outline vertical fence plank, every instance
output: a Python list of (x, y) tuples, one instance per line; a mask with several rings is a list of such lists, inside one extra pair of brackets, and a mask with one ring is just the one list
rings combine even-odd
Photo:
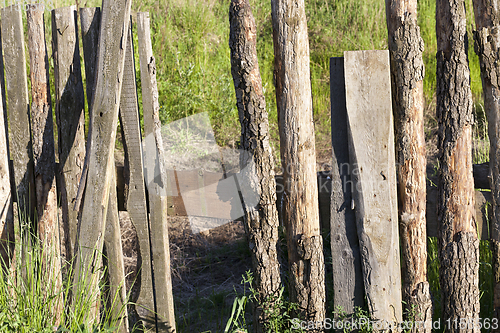
[(14, 180), (17, 193), (12, 194), (17, 199), (19, 215), (24, 219), (29, 215), (32, 222), (34, 215), (35, 193), (32, 144), (30, 130), (29, 103), (26, 67), (24, 66), (26, 60), (21, 5), (15, 5), (1, 9), (1, 15), (2, 43), (4, 55), (6, 89), (8, 100), (8, 110), (10, 127), (9, 144), (11, 158), (13, 162)]
[(125, 159), (128, 167), (127, 192), (125, 199), (125, 207), (137, 232), (139, 244), (138, 249), (138, 264), (140, 268), (139, 279), (136, 283), (140, 287), (137, 300), (133, 300), (135, 304), (135, 308), (146, 329), (153, 329), (155, 320), (151, 257), (150, 234), (150, 228), (147, 211), (142, 152), (141, 138), (136, 82), (136, 75), (134, 57), (134, 47), (132, 37), (132, 29), (129, 28), (122, 92), (120, 104), (120, 120), (124, 136)]
[(55, 85), (55, 99), (56, 103), (55, 110), (57, 120), (58, 134), (59, 168), (60, 179), (59, 188), (62, 211), (62, 220), (65, 239), (61, 242), (66, 246), (66, 259), (71, 261), (74, 251), (74, 244), (76, 240), (78, 213), (74, 208), (83, 167), (85, 154), (84, 117), (84, 95), (81, 71), (77, 24), (76, 5), (52, 10), (52, 30)]
[[(146, 152), (146, 167), (150, 172), (153, 167), (159, 168), (159, 175), (148, 184), (150, 211), (152, 253), (154, 265), (154, 279), (156, 302), (156, 311), (158, 315), (158, 332), (175, 332), (175, 320), (170, 265), (170, 256), (168, 234), (167, 201), (166, 193), (162, 193), (166, 188), (166, 172), (164, 164), (163, 144), (160, 131), (159, 110), (155, 60), (153, 55), (151, 42), (149, 13), (138, 13), (138, 36), (144, 119), (144, 127), (146, 139), (150, 138), (154, 148)], [(157, 163), (150, 162), (157, 155)], [(147, 147), (149, 141), (145, 141)]]
[(331, 76), (330, 83), (331, 90), (332, 144), (333, 159), (331, 177), (332, 186), (330, 207), (331, 241), (333, 272), (334, 304), (336, 308), (340, 307), (348, 314), (354, 313), (355, 307), (362, 307), (364, 303), (364, 293), (359, 244), (354, 211), (352, 207), (352, 197), (353, 183), (351, 179), (352, 168), (349, 162), (347, 114), (346, 106), (344, 64), (344, 58), (330, 58), (330, 65)]
[(395, 161), (394, 140), (389, 59), (389, 51), (358, 51), (344, 53), (345, 71), (346, 106), (348, 115), (349, 133), (349, 151), (355, 188), (353, 192), (358, 234), (360, 244), (365, 291), (369, 309), (374, 319), (400, 323), (402, 318), (400, 266)]
[(104, 239), (106, 250), (108, 268), (109, 284), (109, 292), (107, 305), (111, 306), (113, 319), (117, 320), (118, 332), (123, 333), (129, 333), (129, 328), (128, 313), (126, 305), (127, 297), (123, 252), (121, 238), (121, 232), (118, 209), (116, 183), (116, 173), (113, 169), (110, 190), (105, 235)]
[[(77, 238), (77, 256), (75, 264), (75, 283), (76, 293), (99, 293), (98, 283), (100, 276), (99, 268), (101, 263), (103, 243), (112, 177), (112, 172), (115, 172), (114, 163), (114, 149), (118, 116), (118, 112), (122, 86), (127, 33), (130, 19), (131, 0), (120, 0), (118, 1), (107, 1), (103, 2), (102, 22), (99, 41), (98, 59), (96, 76), (95, 93), (91, 103), (92, 114), (91, 119), (92, 127), (90, 148), (86, 157), (92, 167), (88, 171), (85, 190), (82, 215)], [(98, 320), (98, 302), (92, 311), (85, 314), (85, 324), (91, 324)]]
[[(54, 288), (55, 292), (62, 291), (62, 280), (59, 231), (57, 198), (55, 174), (55, 154), (52, 110), (49, 80), (49, 66), (45, 39), (44, 12), (36, 5), (31, 5), (27, 10), (28, 44), (30, 64), (31, 92), (32, 96), (31, 119), (35, 180), (38, 234), (48, 261), (44, 269), (53, 277), (55, 283)], [(58, 324), (62, 315), (63, 305), (62, 293), (60, 293), (54, 307), (53, 312), (56, 318), (55, 323)]]
[[(476, 322), (479, 318), (479, 245), (474, 208), (474, 183), (472, 169), (472, 148), (473, 104), (470, 86), (470, 72), (468, 64), (467, 35), (465, 1), (436, 0), (437, 65), (436, 74), (438, 133), (439, 164), (438, 185), (438, 222), (439, 230), (438, 245), (440, 264), (439, 276), (443, 309), (442, 316), (445, 321), (457, 322), (466, 318), (468, 322)], [(464, 331), (459, 327), (451, 325), (450, 332)], [(476, 324), (469, 332), (480, 332)]]

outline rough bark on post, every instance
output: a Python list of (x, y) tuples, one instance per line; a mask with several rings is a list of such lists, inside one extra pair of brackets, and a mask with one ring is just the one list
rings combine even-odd
[(423, 83), (424, 73), (424, 64), (422, 58), (422, 54), (424, 46), (417, 20), (417, 0), (404, 1), (400, 0), (386, 0), (386, 9), (391, 67), (393, 102), (393, 110), (395, 117), (395, 132), (397, 152), (399, 215), (401, 245), (403, 261), (403, 300), (405, 301), (406, 313), (416, 313), (414, 320), (425, 322), (425, 326), (414, 326), (413, 331), (430, 332), (432, 325), (432, 305), (427, 276), (427, 244), (426, 221), (426, 162), (425, 139), (423, 113), (424, 109)]
[(8, 98), (8, 109), (10, 128), (9, 146), (11, 157), (13, 161), (13, 167), (16, 191), (13, 195), (17, 200), (19, 214), (23, 223), (29, 223), (28, 218), (33, 222), (34, 218), (35, 191), (32, 146), (30, 128), (29, 105), (27, 75), (25, 66), (26, 60), (21, 5), (15, 5), (1, 9), (1, 15), (2, 45), (4, 57), (6, 89)]
[[(44, 268), (51, 277), (50, 282), (55, 285), (48, 288), (57, 292), (62, 291), (62, 284), (61, 259), (56, 185), (55, 174), (55, 155), (53, 125), (53, 118), (49, 80), (49, 68), (47, 50), (45, 40), (44, 13), (37, 5), (30, 5), (27, 11), (28, 45), (30, 60), (30, 71), (32, 98), (31, 121), (35, 178), (38, 236), (49, 261), (45, 263)], [(62, 292), (60, 292), (54, 304), (53, 313), (55, 317), (55, 323), (59, 323), (63, 308)]]
[[(112, 175), (115, 171), (114, 162), (114, 150), (119, 107), (123, 77), (125, 53), (130, 16), (131, 0), (126, 0), (104, 1), (100, 35), (95, 90), (95, 94), (92, 100), (92, 128), (90, 148), (87, 157), (92, 168), (88, 169), (81, 221), (78, 229), (75, 266), (74, 295), (86, 294), (90, 297), (98, 297), (102, 252)], [(83, 315), (85, 324), (91, 325), (98, 320), (98, 299), (95, 299), (95, 307)]]
[[(438, 203), (439, 246), (441, 299), (443, 306), (443, 319), (453, 322), (462, 318), (472, 321), (479, 319), (479, 273), (479, 242), (477, 238), (474, 205), (474, 183), (472, 171), (472, 126), (473, 122), (472, 103), (472, 96), (470, 88), (470, 75), (467, 58), (467, 39), (465, 5), (461, 0), (438, 0), (436, 4), (437, 62), (437, 115), (439, 127), (438, 134), (438, 144), (440, 165), (438, 183), (439, 192)], [(479, 332), (479, 328), (462, 329), (458, 326), (451, 325), (450, 332)]]
[(244, 204), (245, 217), (245, 226), (252, 255), (252, 261), (255, 280), (255, 287), (258, 294), (258, 298), (254, 307), (255, 332), (264, 332), (268, 323), (268, 315), (263, 310), (272, 308), (281, 286), (280, 268), (277, 253), (279, 220), (276, 205), (276, 183), (274, 177), (274, 162), (269, 140), (269, 132), (268, 115), (266, 110), (256, 50), (256, 25), (248, 0), (232, 0), (229, 9), (230, 31), (229, 44), (231, 51), (231, 69), (236, 92), (237, 104), (241, 126), (241, 146), (243, 150), (240, 157), (240, 164), (242, 175), (238, 178), (241, 190), (259, 196), (259, 202), (256, 207)]
[(475, 43), (475, 51), (479, 57), (480, 63), (485, 109), (488, 121), (488, 131), (490, 143), (490, 161), (489, 165), (490, 181), (490, 185), (492, 196), (493, 216), (490, 222), (492, 258), (493, 266), (494, 290), (494, 317), (500, 320), (500, 69), (497, 64), (500, 62), (500, 14), (498, 10), (498, 0), (473, 0), (476, 27), (477, 31), (474, 33)]
[(281, 154), (284, 183), (284, 191), (281, 210), (286, 231), (290, 275), (289, 279), (291, 300), (299, 305), (299, 315), (307, 320), (320, 321), (325, 320), (325, 293), (323, 243), (320, 231), (316, 169), (315, 138), (313, 119), (311, 83), (310, 84), (309, 47), (304, 0), (271, 0), (275, 62), (276, 94), (279, 118)]
[[(170, 257), (168, 233), (167, 198), (166, 193), (167, 181), (161, 132), (161, 124), (159, 118), (159, 108), (155, 60), (152, 50), (149, 13), (139, 12), (137, 18), (137, 22), (142, 91), (145, 140), (145, 147), (149, 149), (145, 151), (149, 198), (152, 254), (154, 265), (154, 281), (156, 300), (157, 326), (158, 332), (167, 332), (172, 333), (176, 332), (173, 298), (170, 265)], [(149, 178), (150, 173), (155, 175)]]
[(62, 209), (62, 220), (64, 235), (62, 243), (66, 248), (66, 260), (70, 261), (73, 256), (77, 231), (78, 211), (73, 210), (78, 191), (78, 186), (81, 177), (85, 155), (84, 116), (84, 94), (81, 71), (77, 24), (76, 5), (52, 10), (52, 27), (55, 92), (55, 111), (57, 120), (59, 161), (59, 190)]
[[(139, 245), (138, 250), (138, 259), (137, 264), (140, 269), (137, 279), (138, 295), (131, 295), (138, 299), (130, 299), (134, 304), (131, 308), (130, 317), (134, 316), (133, 320), (141, 319), (146, 329), (154, 329), (152, 325), (155, 321), (154, 306), (154, 297), (152, 277), (150, 234), (150, 227), (148, 219), (142, 156), (143, 156), (141, 131), (140, 126), (136, 82), (136, 74), (134, 60), (134, 47), (132, 39), (132, 29), (129, 28), (122, 93), (120, 104), (120, 122), (122, 127), (125, 156), (125, 163), (128, 168), (127, 177), (125, 177), (127, 192), (125, 196), (125, 207), (137, 232)], [(137, 312), (140, 318), (135, 318)]]

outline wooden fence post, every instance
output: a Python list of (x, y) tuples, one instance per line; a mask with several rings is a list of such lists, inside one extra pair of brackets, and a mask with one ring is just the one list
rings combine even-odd
[(402, 318), (401, 289), (396, 180), (393, 121), (391, 102), (390, 72), (388, 51), (356, 51), (344, 53), (345, 65), (345, 74), (346, 104), (349, 128), (349, 144), (350, 160), (352, 168), (351, 172), (355, 188), (353, 192), (357, 229), (360, 244), (365, 292), (369, 309), (373, 319), (386, 323), (400, 323)]
[(288, 256), (290, 272), (290, 288), (291, 300), (299, 305), (299, 314), (303, 319), (321, 322), (325, 319), (325, 293), (323, 243), (320, 231), (316, 166), (315, 141), (313, 119), (311, 83), (310, 84), (309, 48), (304, 0), (271, 0), (275, 61), (276, 95), (279, 118), (281, 154), (284, 183), (284, 191), (281, 210), (287, 235)]
[[(130, 0), (104, 1), (100, 35), (95, 90), (91, 105), (92, 113), (92, 127), (90, 149), (87, 153), (89, 162), (92, 167), (88, 169), (81, 221), (78, 232), (77, 251), (75, 266), (75, 294), (87, 293), (96, 297), (99, 293), (100, 268), (101, 264), (103, 243), (112, 177), (112, 172), (115, 172), (114, 161), (114, 149), (123, 76), (124, 63), (131, 4)], [(98, 301), (96, 307), (84, 315), (86, 326), (98, 320)]]
[(78, 219), (78, 211), (73, 210), (78, 191), (78, 186), (81, 177), (85, 155), (84, 116), (84, 95), (81, 71), (77, 24), (76, 5), (52, 10), (52, 30), (55, 85), (55, 99), (56, 103), (55, 110), (57, 121), (58, 133), (59, 171), (60, 176), (59, 191), (61, 196), (62, 218), (64, 237), (63, 243), (66, 248), (66, 260), (71, 261), (74, 253), (74, 247), (76, 239)]
[[(465, 5), (463, 1), (437, 0), (436, 5), (437, 65), (437, 114), (439, 127), (438, 142), (440, 165), (438, 183), (439, 194), (438, 201), (439, 248), (441, 300), (443, 307), (443, 320), (454, 322), (463, 318), (472, 321), (479, 319), (479, 290), (478, 286), (479, 252), (479, 242), (477, 238), (474, 207), (474, 181), (472, 175), (472, 96), (469, 83), (470, 75), (467, 58), (467, 38)], [(458, 325), (451, 325), (450, 332), (462, 331)], [(475, 326), (470, 332), (479, 332), (479, 328)]]
[(241, 126), (241, 145), (243, 149), (240, 158), (240, 164), (242, 176), (238, 178), (241, 191), (247, 191), (252, 195), (259, 195), (259, 201), (257, 206), (252, 206), (247, 203), (243, 205), (245, 213), (245, 226), (252, 255), (253, 270), (255, 275), (256, 289), (258, 294), (257, 305), (254, 309), (254, 324), (256, 332), (264, 332), (269, 325), (269, 314), (265, 314), (265, 309), (272, 309), (281, 286), (280, 267), (277, 254), (279, 221), (276, 205), (276, 187), (273, 156), (269, 142), (269, 133), (268, 116), (265, 106), (265, 99), (263, 94), (256, 49), (256, 25), (248, 0), (232, 0), (229, 8), (230, 32), (229, 43), (231, 51), (231, 69), (236, 92), (237, 104)]
[(333, 275), (334, 301), (335, 311), (339, 306), (346, 314), (353, 314), (356, 307), (362, 307), (364, 303), (364, 291), (361, 267), (361, 257), (357, 232), (355, 213), (352, 206), (352, 199), (353, 183), (351, 178), (352, 168), (349, 158), (348, 141), (348, 130), (345, 89), (344, 58), (331, 58), (330, 63), (331, 76), (330, 83), (331, 90), (332, 144), (333, 159), (332, 164), (331, 180), (332, 184), (330, 210), (331, 210), (330, 223)]
[[(151, 168), (151, 164), (158, 168), (160, 176), (150, 181), (148, 190), (149, 196), (152, 254), (154, 265), (154, 279), (157, 317), (158, 321), (157, 328), (159, 332), (176, 332), (170, 265), (170, 256), (168, 234), (168, 224), (166, 186), (167, 182), (164, 163), (163, 144), (160, 129), (158, 94), (157, 88), (155, 59), (153, 55), (151, 41), (149, 13), (139, 12), (137, 17), (137, 21), (141, 78), (143, 105), (144, 129), (146, 138), (150, 137), (156, 149), (151, 150), (146, 155), (146, 167)], [(157, 157), (156, 163), (150, 160)]]
[(404, 283), (403, 296), (405, 303), (405, 309), (408, 314), (415, 312), (414, 320), (426, 322), (424, 326), (417, 327), (412, 331), (430, 332), (432, 327), (432, 304), (427, 276), (427, 243), (426, 220), (426, 162), (424, 120), (424, 95), (423, 90), (424, 64), (422, 58), (422, 54), (424, 47), (417, 21), (417, 0), (404, 1), (398, 0), (386, 0), (386, 9), (391, 67), (393, 106), (395, 118), (395, 131), (397, 154), (399, 209), (399, 220), (403, 266), (402, 270)]
[(55, 173), (55, 155), (53, 125), (53, 117), (51, 101), (49, 78), (49, 66), (45, 39), (44, 12), (36, 5), (30, 5), (27, 9), (28, 44), (30, 60), (30, 72), (32, 97), (31, 122), (35, 176), (35, 180), (38, 233), (46, 258), (43, 260), (48, 260), (43, 268), (50, 277), (50, 283), (55, 283), (49, 289), (59, 294), (56, 301), (50, 305), (55, 317), (55, 325), (59, 324), (63, 310), (62, 279), (57, 197)]
[(151, 258), (150, 229), (148, 218), (146, 196), (144, 178), (142, 141), (139, 117), (134, 56), (134, 48), (132, 36), (132, 29), (129, 29), (125, 63), (125, 67), (122, 92), (122, 97), (120, 103), (120, 120), (123, 132), (125, 159), (128, 169), (126, 183), (125, 207), (129, 214), (130, 219), (137, 232), (139, 244), (138, 255), (139, 276), (136, 282), (140, 287), (137, 300), (133, 300), (137, 312), (145, 327), (153, 330), (155, 321), (155, 313)]
[(2, 44), (4, 57), (6, 89), (8, 100), (8, 110), (10, 127), (9, 146), (11, 157), (13, 161), (14, 180), (17, 193), (13, 194), (17, 200), (20, 219), (23, 223), (29, 223), (34, 221), (35, 193), (34, 178), (33, 155), (30, 128), (29, 105), (27, 80), (25, 48), (21, 5), (14, 5), (1, 9)]
[(494, 286), (494, 293), (493, 302), (495, 318), (500, 319), (500, 125), (500, 70), (496, 64), (500, 62), (500, 38), (499, 34), (500, 24), (500, 14), (498, 11), (498, 0), (473, 0), (476, 27), (477, 31), (474, 34), (475, 42), (475, 51), (479, 57), (480, 63), (485, 109), (488, 120), (488, 131), (490, 143), (490, 161), (489, 165), (491, 194), (492, 194), (493, 215), (490, 223)]

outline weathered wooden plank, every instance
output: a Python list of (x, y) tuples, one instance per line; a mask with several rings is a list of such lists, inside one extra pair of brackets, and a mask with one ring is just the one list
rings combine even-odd
[(369, 310), (373, 318), (391, 323), (402, 321), (402, 314), (399, 253), (398, 219), (394, 144), (389, 57), (388, 51), (356, 51), (344, 53), (346, 101), (349, 129), (349, 144), (350, 160), (352, 168), (351, 173), (354, 183), (353, 195), (355, 207), (357, 229), (360, 244), (365, 292), (367, 298)]
[(320, 206), (320, 210), (330, 210), (331, 245), (332, 253), (334, 300), (335, 308), (340, 307), (348, 314), (353, 314), (356, 306), (362, 307), (364, 303), (364, 291), (361, 267), (361, 258), (354, 211), (351, 206), (353, 185), (351, 178), (352, 167), (349, 160), (347, 115), (346, 104), (344, 66), (344, 58), (330, 58), (330, 73), (332, 132), (332, 148), (333, 156), (331, 176), (331, 207)]
[[(101, 274), (99, 269), (101, 265), (103, 243), (109, 199), (109, 194), (114, 166), (114, 150), (119, 106), (123, 77), (124, 63), (131, 4), (130, 0), (105, 1), (103, 5), (102, 22), (100, 34), (95, 91), (91, 104), (92, 113), (91, 120), (92, 125), (90, 149), (86, 158), (92, 167), (88, 171), (81, 221), (78, 229), (77, 254), (75, 265), (75, 287), (78, 294), (82, 292), (98, 294), (98, 283)], [(98, 320), (97, 303), (95, 308), (84, 315), (84, 321), (88, 325)]]
[(116, 174), (112, 172), (112, 176), (110, 192), (104, 241), (106, 249), (109, 279), (109, 299), (107, 304), (111, 306), (112, 320), (117, 322), (118, 330), (119, 333), (129, 333), (129, 326), (127, 306), (127, 296), (123, 252), (121, 238), (121, 230), (119, 220), (116, 185)]
[(8, 110), (10, 127), (9, 146), (11, 157), (13, 161), (14, 180), (17, 193), (12, 194), (17, 198), (19, 215), (23, 217), (29, 215), (32, 222), (34, 217), (35, 194), (32, 144), (29, 124), (30, 124), (28, 91), (26, 67), (24, 65), (26, 60), (21, 5), (14, 5), (1, 9), (2, 44), (4, 57), (6, 89), (8, 100)]
[(132, 39), (132, 29), (130, 28), (128, 34), (128, 38), (125, 62), (125, 67), (120, 105), (120, 121), (122, 126), (125, 155), (125, 162), (127, 174), (126, 181), (125, 207), (136, 230), (138, 235), (139, 247), (138, 251), (140, 270), (140, 276), (136, 282), (138, 286), (138, 298), (134, 301), (136, 309), (146, 328), (153, 328), (151, 324), (155, 322), (153, 285), (152, 280), (151, 250), (150, 241), (150, 227), (148, 219), (142, 156), (143, 156), (141, 140), (142, 141), (139, 117), (134, 56), (134, 47)]
[(158, 332), (175, 332), (175, 322), (173, 298), (171, 279), (167, 213), (166, 182), (166, 171), (164, 163), (163, 144), (160, 130), (159, 109), (155, 59), (153, 55), (151, 42), (149, 13), (142, 12), (137, 14), (137, 21), (143, 105), (144, 129), (146, 138), (145, 145), (152, 148), (145, 152), (146, 159), (145, 164), (149, 173), (154, 168), (158, 168), (158, 177), (154, 178), (148, 185), (150, 211), (151, 241), (154, 266), (154, 280), (156, 300), (157, 328)]
[(325, 294), (323, 240), (320, 232), (316, 168), (316, 159), (313, 117), (308, 35), (304, 0), (271, 0), (275, 63), (276, 96), (279, 121), (281, 162), (284, 173), (284, 200), (280, 203), (286, 232), (289, 267), (289, 278), (291, 301), (297, 303), (299, 308), (296, 314), (309, 321), (320, 322), (325, 319)]
[(60, 196), (62, 211), (62, 223), (65, 237), (62, 242), (66, 248), (66, 259), (71, 260), (74, 252), (73, 248), (76, 240), (78, 217), (78, 211), (73, 209), (76, 199), (85, 156), (84, 109), (84, 94), (81, 71), (77, 24), (77, 18), (76, 5), (52, 10), (52, 28), (55, 92), (55, 111), (57, 120), (59, 163), (58, 167), (59, 185), (58, 191)]
[(60, 296), (50, 305), (55, 325), (59, 324), (63, 309), (61, 258), (57, 198), (55, 172), (55, 154), (53, 124), (53, 116), (50, 91), (48, 55), (45, 40), (44, 13), (37, 5), (27, 5), (28, 46), (30, 59), (30, 69), (32, 104), (31, 109), (31, 123), (34, 163), (38, 236), (42, 243), (43, 248), (49, 262), (45, 262), (44, 269), (52, 277), (50, 281), (54, 281), (54, 291)]

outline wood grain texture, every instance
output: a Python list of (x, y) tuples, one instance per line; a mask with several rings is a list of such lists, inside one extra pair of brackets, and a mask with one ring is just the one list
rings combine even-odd
[[(91, 104), (92, 113), (91, 120), (92, 125), (90, 148), (88, 153), (89, 166), (85, 191), (81, 221), (78, 230), (75, 269), (75, 294), (84, 291), (91, 294), (99, 294), (98, 283), (101, 274), (100, 270), (103, 244), (111, 183), (114, 170), (114, 149), (119, 107), (123, 78), (124, 63), (131, 4), (131, 0), (105, 1), (103, 5), (101, 30), (100, 32), (95, 91)], [(85, 324), (91, 324), (98, 320), (98, 303), (92, 311), (85, 314)]]
[(395, 159), (393, 121), (391, 102), (389, 55), (388, 51), (355, 51), (344, 53), (346, 101), (349, 129), (349, 148), (354, 186), (353, 195), (355, 207), (357, 230), (360, 244), (365, 291), (369, 310), (373, 319), (394, 323), (399, 323), (402, 319), (400, 264)]
[(340, 306), (348, 314), (354, 313), (356, 307), (362, 307), (364, 303), (364, 288), (361, 267), (361, 258), (354, 211), (351, 206), (353, 185), (351, 174), (352, 168), (349, 160), (348, 139), (348, 130), (345, 89), (344, 58), (330, 58), (331, 111), (332, 123), (332, 148), (333, 156), (331, 176), (331, 180), (319, 177), (318, 181), (319, 185), (331, 181), (331, 192), (330, 205), (325, 208), (322, 204), (322, 194), (320, 190), (320, 211), (330, 211), (330, 226), (333, 272), (334, 304), (335, 308)]
[(135, 310), (140, 314), (139, 318), (147, 328), (155, 321), (151, 255), (150, 234), (150, 228), (148, 216), (144, 177), (143, 162), (142, 140), (140, 126), (136, 82), (136, 75), (134, 59), (134, 47), (132, 39), (132, 30), (129, 29), (121, 100), (120, 105), (120, 122), (122, 126), (125, 156), (125, 164), (124, 173), (126, 173), (125, 180), (125, 207), (137, 232), (139, 244), (138, 255), (139, 276), (136, 282), (138, 286), (138, 295), (132, 295), (131, 301), (135, 303)]
[(282, 166), (284, 173), (284, 194), (281, 206), (286, 233), (288, 251), (290, 288), (291, 301), (298, 304), (300, 317), (314, 321), (322, 321), (325, 317), (324, 261), (320, 231), (316, 169), (316, 159), (309, 61), (309, 43), (304, 0), (271, 0), (275, 66), (276, 90)]
[(46, 261), (43, 269), (56, 281), (52, 288), (58, 296), (54, 306), (51, 310), (55, 318), (55, 324), (58, 325), (62, 316), (63, 306), (61, 259), (57, 198), (55, 172), (56, 172), (54, 139), (53, 122), (53, 116), (50, 91), (48, 56), (45, 39), (44, 12), (36, 5), (28, 5), (27, 10), (27, 24), (28, 46), (30, 62), (31, 93), (32, 97), (31, 114), (31, 123), (35, 179), (37, 223), (38, 235), (42, 244), (44, 251), (47, 256), (44, 260), (50, 260), (50, 264)]
[(28, 91), (26, 67), (22, 64), (26, 63), (22, 15), (21, 6), (15, 5), (1, 9), (1, 16), (2, 43), (5, 69), (5, 79), (8, 101), (7, 105), (9, 117), (9, 145), (11, 157), (13, 161), (14, 180), (16, 191), (13, 195), (17, 199), (19, 211), (22, 216), (30, 215), (31, 221), (34, 221), (35, 193), (33, 156), (30, 123)]
[[(467, 56), (467, 37), (465, 3), (459, 0), (437, 0), (436, 6), (437, 64), (436, 76), (437, 84), (438, 149), (440, 166), (438, 177), (438, 220), (439, 230), (438, 245), (440, 264), (440, 284), (443, 319), (453, 321), (465, 317), (469, 321), (479, 320), (479, 245), (474, 208), (474, 185), (472, 169), (472, 141), (473, 105), (470, 84), (470, 74)], [(453, 326), (449, 332), (479, 332), (479, 327), (475, 326), (465, 330)]]
[(148, 184), (150, 214), (152, 255), (154, 264), (154, 282), (156, 299), (157, 325), (158, 332), (175, 332), (175, 320), (170, 265), (170, 255), (168, 233), (166, 185), (167, 181), (163, 150), (163, 143), (160, 130), (159, 109), (155, 59), (153, 55), (151, 42), (149, 13), (137, 13), (137, 22), (143, 105), (144, 127), (147, 146), (150, 142), (152, 149), (146, 152), (146, 168), (157, 168), (158, 176)]
[(405, 302), (405, 312), (409, 314), (415, 311), (416, 316), (415, 320), (422, 321), (426, 324), (415, 328), (411, 332), (430, 332), (432, 327), (432, 304), (427, 277), (427, 245), (426, 222), (426, 168), (427, 164), (425, 146), (424, 119), (424, 92), (423, 88), (424, 66), (422, 55), (424, 47), (417, 21), (417, 0), (404, 1), (400, 0), (386, 0), (386, 10), (391, 69), (393, 99), (392, 99), (395, 118), (395, 129), (399, 204), (399, 217), (402, 257), (403, 298)]
[(77, 233), (78, 211), (73, 210), (78, 192), (78, 187), (81, 177), (85, 155), (84, 110), (85, 101), (81, 71), (77, 24), (77, 18), (76, 5), (52, 10), (52, 33), (55, 91), (55, 111), (57, 120), (59, 161), (58, 170), (59, 175), (58, 189), (60, 196), (62, 211), (62, 221), (65, 238), (62, 242), (66, 248), (66, 260), (72, 260)]

